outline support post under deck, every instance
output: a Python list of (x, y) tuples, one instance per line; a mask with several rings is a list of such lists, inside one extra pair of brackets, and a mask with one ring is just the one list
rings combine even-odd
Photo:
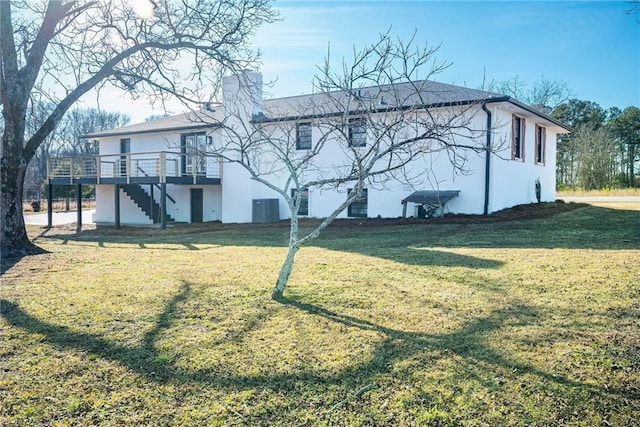
[(76, 193), (77, 215), (77, 228), (81, 230), (82, 224), (82, 184), (78, 183), (76, 187)]
[(53, 205), (53, 186), (51, 182), (51, 180), (48, 181), (47, 190), (47, 223), (47, 227), (50, 228), (52, 227)]
[(153, 223), (155, 224), (156, 222), (156, 212), (154, 212), (154, 184), (150, 184), (150, 200), (151, 198), (150, 205), (150, 215)]
[(166, 227), (166, 199), (167, 195), (166, 190), (166, 183), (162, 183), (161, 186), (160, 208), (160, 219), (161, 229), (165, 229)]
[(115, 228), (118, 229), (120, 228), (120, 186), (119, 184), (115, 184), (115, 191), (114, 189), (115, 195), (114, 203), (115, 209)]

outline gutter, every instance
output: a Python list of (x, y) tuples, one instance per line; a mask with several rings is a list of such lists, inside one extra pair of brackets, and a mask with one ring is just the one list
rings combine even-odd
[[(426, 104), (414, 104), (397, 106), (355, 110), (350, 110), (346, 112), (347, 116), (355, 116), (365, 114), (372, 114), (401, 111), (405, 111), (413, 109), (420, 110), (427, 110), (433, 108), (443, 108), (457, 106), (470, 106), (479, 104), (481, 102), (500, 102), (509, 101), (510, 98), (506, 96), (492, 97), (483, 100), (479, 99), (473, 99), (456, 101), (442, 102), (437, 102)], [(253, 117), (250, 123), (254, 124), (283, 122), (318, 119), (332, 117), (339, 117), (345, 115), (344, 111), (335, 111), (333, 112), (304, 114), (276, 117), (270, 117), (263, 114), (259, 115)]]
[(483, 102), (481, 107), (483, 111), (487, 112), (487, 124), (486, 147), (485, 145), (486, 153), (485, 176), (484, 206), (483, 212), (485, 216), (488, 215), (489, 200), (490, 180), (490, 171), (491, 139), (492, 115), (490, 111), (486, 107), (486, 102)]

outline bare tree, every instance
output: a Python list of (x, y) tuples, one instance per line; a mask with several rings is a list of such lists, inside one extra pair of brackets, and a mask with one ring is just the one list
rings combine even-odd
[(606, 127), (593, 128), (588, 125), (581, 125), (577, 130), (575, 136), (571, 142), (576, 147), (577, 176), (577, 184), (586, 190), (599, 189), (610, 183), (615, 169), (615, 141), (611, 136)]
[(108, 130), (124, 126), (129, 123), (130, 118), (128, 115), (117, 112), (111, 112), (100, 110), (93, 108), (75, 108), (67, 112), (61, 123), (62, 132), (58, 132), (59, 138), (63, 145), (60, 147), (60, 151), (66, 155), (98, 155), (98, 148), (95, 141), (84, 138), (84, 135), (96, 132)]
[[(54, 130), (68, 109), (83, 95), (92, 89), (112, 85), (136, 96), (145, 96), (153, 102), (162, 103), (170, 97), (176, 97), (186, 102), (202, 101), (203, 90), (213, 96), (220, 77), (225, 70), (239, 70), (251, 67), (258, 57), (248, 49), (248, 38), (258, 26), (276, 18), (267, 0), (186, 0), (178, 2), (170, 0), (141, 0), (134, 2), (119, 0), (103, 2), (87, 0), (51, 1), (45, 2), (19, 1), (0, 1), (0, 93), (3, 120), (1, 174), (2, 181), (0, 222), (2, 230), (1, 255), (5, 257), (41, 252), (27, 238), (22, 211), (22, 190), (27, 166), (39, 147)], [(38, 102), (50, 103), (55, 106), (31, 136), (26, 137), (26, 119), (30, 106)]]
[[(279, 194), (287, 202), (290, 212), (290, 230), (288, 250), (272, 293), (274, 299), (281, 298), (293, 267), (295, 255), (302, 246), (319, 235), (337, 216), (360, 198), (365, 189), (378, 188), (400, 182), (411, 184), (418, 183), (429, 171), (428, 155), (446, 152), (456, 171), (464, 170), (467, 152), (484, 151), (484, 129), (475, 129), (472, 124), (474, 115), (481, 111), (480, 102), (443, 105), (452, 95), (436, 89), (437, 83), (416, 78), (428, 78), (448, 65), (434, 60), (435, 48), (417, 48), (411, 39), (407, 44), (383, 34), (377, 42), (359, 51), (355, 50), (351, 61), (340, 64), (335, 72), (329, 57), (316, 75), (314, 95), (288, 98), (264, 104), (261, 110), (250, 93), (233, 95), (236, 102), (244, 97), (249, 101), (237, 104), (225, 99), (226, 118), (223, 123), (224, 136), (216, 139), (214, 151), (226, 161), (243, 169), (251, 178)], [(312, 231), (301, 233), (298, 217), (305, 208), (305, 192), (323, 190), (344, 193), (344, 198), (331, 207), (327, 216)], [(480, 92), (469, 89), (474, 95), (464, 94), (459, 99), (477, 98)], [(241, 119), (248, 116), (254, 119), (249, 121)], [(414, 161), (422, 165), (414, 169)], [(252, 87), (238, 83), (238, 87)]]
[(548, 79), (544, 75), (530, 85), (516, 76), (510, 79), (497, 82), (493, 85), (496, 91), (524, 102), (542, 112), (549, 114), (558, 106), (568, 101), (574, 95), (566, 82)]
[(629, 9), (625, 9), (624, 12), (625, 14), (632, 15), (637, 13), (640, 12), (640, 0), (626, 0), (626, 2), (629, 6)]
[(616, 116), (610, 119), (608, 123), (612, 133), (616, 137), (619, 142), (618, 146), (620, 154), (620, 166), (624, 176), (626, 175), (625, 183), (631, 187), (635, 187), (635, 178), (636, 172), (635, 165), (640, 159), (640, 125), (640, 108), (634, 106), (630, 106), (619, 112), (615, 112)]

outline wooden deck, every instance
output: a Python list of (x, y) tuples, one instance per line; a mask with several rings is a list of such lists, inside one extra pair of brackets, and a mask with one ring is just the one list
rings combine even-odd
[(220, 185), (221, 181), (220, 170), (220, 157), (200, 154), (187, 154), (176, 152), (161, 151), (157, 152), (130, 153), (92, 156), (79, 156), (55, 157), (47, 160), (47, 178), (49, 183), (59, 185), (92, 184), (179, 184)]

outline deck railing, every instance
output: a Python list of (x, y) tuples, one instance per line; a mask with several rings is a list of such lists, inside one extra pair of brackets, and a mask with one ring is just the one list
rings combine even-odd
[(90, 156), (81, 156), (54, 157), (47, 160), (47, 179), (68, 179), (71, 184), (80, 179), (95, 179), (98, 184), (102, 178), (125, 178), (129, 183), (131, 178), (152, 177), (157, 177), (159, 182), (166, 182), (166, 177), (177, 177), (192, 176), (195, 182), (198, 177), (215, 178), (220, 178), (220, 167), (221, 159), (217, 156), (202, 154), (185, 154), (177, 152), (160, 151), (156, 152), (126, 153)]

